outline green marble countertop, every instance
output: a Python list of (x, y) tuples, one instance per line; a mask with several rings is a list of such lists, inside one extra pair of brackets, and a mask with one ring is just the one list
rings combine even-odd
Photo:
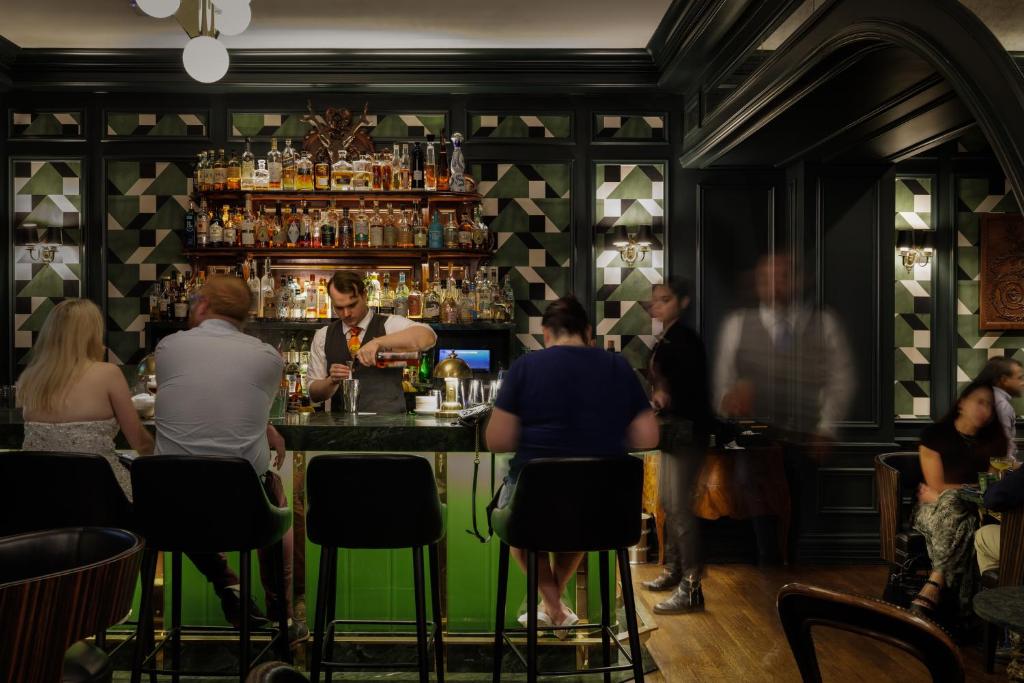
[[(288, 450), (313, 451), (372, 451), (427, 452), (431, 451), (464, 452), (475, 452), (475, 434), (472, 428), (458, 425), (455, 419), (413, 414), (361, 415), (315, 413), (311, 414), (288, 414), (285, 418), (269, 420), (284, 437)], [(19, 409), (0, 409), (0, 448), (20, 449), (23, 438), (23, 425)], [(690, 443), (690, 422), (673, 420), (662, 424), (661, 448), (671, 451), (674, 444)], [(118, 447), (127, 448), (122, 435), (118, 435)]]

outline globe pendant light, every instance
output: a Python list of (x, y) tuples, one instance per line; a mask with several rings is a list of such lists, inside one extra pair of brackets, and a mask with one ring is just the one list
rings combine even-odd
[(203, 35), (192, 39), (187, 43), (183, 53), (183, 64), (186, 71), (192, 78), (203, 83), (213, 83), (224, 77), (229, 67), (230, 60), (226, 47), (213, 37)]
[(241, 34), (248, 26), (252, 18), (251, 10), (248, 0), (214, 0), (215, 25), (220, 33), (231, 36)]
[(145, 13), (155, 18), (166, 18), (175, 14), (178, 10), (180, 6), (180, 0), (136, 0), (136, 5)]

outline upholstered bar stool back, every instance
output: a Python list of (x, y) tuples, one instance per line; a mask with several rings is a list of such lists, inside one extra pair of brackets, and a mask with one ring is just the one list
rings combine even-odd
[[(383, 621), (335, 620), (338, 549), (412, 549), (416, 620), (412, 622), (385, 622), (396, 625), (416, 626), (418, 664), (384, 664), (387, 669), (416, 668), (423, 683), (429, 679), (429, 665), (427, 628), (432, 625), (435, 669), (439, 683), (444, 680), (443, 644), (441, 628), (439, 543), (444, 536), (444, 520), (432, 468), (425, 458), (402, 454), (332, 454), (316, 456), (309, 461), (306, 471), (306, 530), (308, 538), (321, 547), (311, 671), (311, 680), (319, 682), (321, 669), (326, 670), (328, 681), (334, 669), (362, 668), (333, 661), (334, 631), (337, 624), (383, 624)], [(424, 545), (428, 548), (433, 624), (427, 623), (423, 556)]]
[[(641, 533), (643, 461), (633, 457), (615, 458), (545, 458), (528, 461), (522, 469), (507, 506), (493, 510), (492, 522), (496, 535), (501, 538), (494, 648), (494, 683), (500, 683), (503, 649), (507, 634), (521, 633), (523, 629), (505, 629), (504, 622), (507, 593), (510, 546), (527, 551), (527, 652), (525, 657), (513, 646), (513, 651), (527, 669), (527, 681), (533, 683), (541, 675), (571, 675), (577, 672), (539, 672), (537, 644), (538, 561), (549, 552), (599, 552), (602, 609), (601, 624), (603, 666), (589, 668), (586, 672), (603, 672), (607, 682), (612, 671), (632, 670), (636, 683), (643, 683), (642, 653), (627, 549), (638, 542)], [(611, 665), (612, 641), (620, 647), (611, 630), (609, 554), (610, 550), (616, 553), (620, 575), (629, 644), (628, 665)], [(555, 630), (563, 627), (543, 627)]]
[[(134, 516), (137, 527), (147, 540), (142, 570), (143, 589), (132, 681), (137, 683), (144, 671), (156, 671), (151, 668), (144, 668), (153, 655), (145, 655), (146, 646), (154, 646), (152, 630), (152, 593), (158, 552), (172, 552), (171, 616), (167, 639), (170, 644), (171, 671), (179, 674), (182, 633), (200, 630), (209, 631), (211, 627), (183, 626), (180, 621), (182, 597), (181, 576), (182, 553), (213, 553), (235, 551), (240, 553), (240, 597), (242, 609), (239, 633), (239, 680), (244, 681), (251, 667), (249, 609), (251, 593), (251, 551), (276, 546), (279, 554), (275, 562), (284, 562), (280, 541), (291, 525), (290, 510), (272, 504), (251, 464), (243, 458), (213, 456), (158, 455), (139, 458), (132, 466)], [(278, 644), (281, 657), (288, 658), (287, 616), (282, 608), (271, 645)], [(279, 572), (278, 594), (283, 597), (287, 588)]]
[(106, 628), (120, 620), (130, 608), (143, 550), (143, 541), (131, 532), (119, 529), (90, 527), (58, 529), (0, 538), (0, 633), (4, 636), (0, 650), (0, 680), (45, 683), (110, 680), (111, 670), (106, 655), (95, 648), (79, 642), (68, 654), (69, 646)]
[(27, 533), (33, 531), (68, 527), (91, 526), (122, 528), (131, 528), (129, 502), (119, 486), (109, 462), (103, 456), (92, 454), (31, 451), (0, 452), (0, 481), (5, 482), (5, 512), (0, 513), (0, 536)]

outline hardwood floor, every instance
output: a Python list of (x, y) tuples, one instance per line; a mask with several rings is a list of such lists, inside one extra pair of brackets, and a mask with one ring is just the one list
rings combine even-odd
[[(650, 683), (681, 683), (691, 681), (772, 681), (799, 682), (800, 678), (778, 620), (775, 602), (778, 589), (787, 582), (798, 581), (866, 595), (878, 595), (885, 580), (885, 568), (880, 566), (788, 567), (760, 569), (751, 565), (711, 565), (704, 583), (707, 611), (697, 615), (655, 616), (659, 627), (648, 641), (648, 646), (661, 671), (647, 678)], [(895, 648), (870, 639), (839, 631), (818, 629), (815, 635), (824, 682), (867, 682), (898, 681), (904, 683), (931, 681), (926, 669), (910, 656)], [(963, 651), (969, 681), (1006, 681), (1005, 669), (998, 666), (994, 675), (984, 674), (980, 649), (976, 646), (966, 646)], [(657, 575), (660, 568), (652, 564), (633, 567), (637, 598), (650, 608), (667, 594), (647, 592), (638, 584)]]

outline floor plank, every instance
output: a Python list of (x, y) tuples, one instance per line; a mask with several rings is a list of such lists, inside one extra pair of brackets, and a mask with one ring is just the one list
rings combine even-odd
[[(775, 603), (777, 591), (784, 584), (796, 581), (867, 595), (878, 595), (885, 581), (885, 568), (880, 566), (787, 567), (760, 569), (751, 565), (735, 564), (710, 566), (704, 585), (707, 610), (700, 614), (671, 616), (655, 615), (658, 627), (647, 644), (660, 669), (660, 673), (647, 677), (648, 683), (682, 683), (688, 681), (746, 681), (799, 682), (800, 678), (779, 623)], [(909, 683), (930, 681), (926, 669), (914, 659), (896, 648), (845, 632), (820, 630), (815, 636), (824, 682), (829, 683), (898, 681)], [(969, 646), (962, 650), (970, 682), (1006, 681), (1004, 670), (1000, 666), (994, 675), (984, 674), (980, 652), (977, 647)], [(652, 564), (633, 567), (637, 596), (649, 609), (667, 594), (647, 592), (638, 584), (657, 575), (660, 569)]]

